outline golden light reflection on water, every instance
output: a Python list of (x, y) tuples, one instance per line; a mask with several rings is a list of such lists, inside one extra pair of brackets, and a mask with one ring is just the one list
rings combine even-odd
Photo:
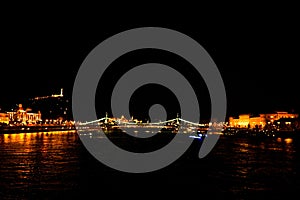
[(245, 153), (247, 153), (249, 150), (249, 144), (247, 143), (240, 143), (240, 150), (239, 148), (240, 152)]
[(292, 143), (293, 141), (293, 139), (291, 138), (287, 138), (283, 140), (288, 144)]
[[(64, 193), (69, 190), (73, 192), (77, 191), (80, 186), (100, 180), (105, 184), (108, 182), (116, 183), (114, 181), (115, 174), (109, 175), (110, 171), (93, 162), (92, 159), (86, 159), (85, 154), (82, 154), (82, 147), (76, 132), (74, 131), (64, 132), (51, 132), (8, 134), (0, 134), (0, 184), (3, 191), (10, 191), (11, 194), (20, 193), (21, 198), (28, 193), (29, 195), (43, 191), (48, 195), (50, 191), (63, 191)], [(189, 177), (197, 178), (208, 181), (214, 180), (222, 189), (236, 193), (243, 194), (252, 194), (256, 191), (270, 191), (270, 188), (281, 188), (283, 192), (290, 192), (292, 187), (295, 185), (293, 181), (297, 165), (296, 164), (295, 139), (289, 138), (256, 139), (248, 138), (221, 138), (219, 145), (215, 151), (210, 155), (211, 160), (207, 160), (207, 165), (203, 165), (203, 162), (197, 163), (190, 168), (181, 168), (187, 171), (197, 169), (197, 171), (205, 171), (206, 176), (199, 172), (199, 177), (195, 177), (194, 172)], [(86, 174), (87, 178), (79, 183)], [(124, 180), (125, 185), (128, 180), (126, 176)], [(89, 166), (97, 166), (97, 168), (92, 168)], [(94, 186), (99, 189), (99, 184)], [(180, 177), (184, 173), (180, 171)], [(118, 176), (117, 181), (121, 181)], [(190, 167), (182, 163), (186, 167)]]
[(282, 142), (283, 140), (286, 144), (290, 144), (293, 143), (293, 139), (291, 138), (287, 138), (283, 139), (279, 137), (279, 139), (278, 137), (276, 141), (278, 142)]
[(75, 129), (74, 131), (62, 131), (44, 132), (40, 132), (26, 133), (4, 134), (3, 135), (3, 142), (6, 143), (22, 143), (29, 144), (31, 140), (32, 140), (38, 137), (43, 137), (43, 140), (47, 140), (49, 138), (45, 137), (44, 139), (44, 136), (54, 135), (63, 135), (67, 133), (76, 133)]
[(62, 187), (68, 187), (69, 183), (64, 184), (63, 182), (57, 183), (58, 178), (67, 173), (73, 175), (78, 173), (80, 167), (75, 163), (79, 163), (78, 152), (79, 146), (78, 137), (76, 131), (56, 131), (54, 132), (45, 132), (23, 133), (0, 134), (0, 180), (6, 184), (4, 189), (7, 190), (14, 184), (21, 188), (25, 189), (29, 185), (25, 185), (31, 181), (38, 182), (39, 187), (47, 187), (48, 184), (60, 185)]

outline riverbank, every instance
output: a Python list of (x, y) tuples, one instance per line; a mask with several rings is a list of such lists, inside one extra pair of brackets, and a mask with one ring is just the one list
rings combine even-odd
[(37, 126), (10, 126), (0, 127), (0, 134), (13, 133), (22, 133), (39, 132), (44, 132), (59, 131), (74, 130), (76, 129), (75, 126), (57, 125), (39, 125)]
[(287, 131), (285, 130), (260, 130), (242, 129), (234, 129), (230, 128), (223, 131), (223, 136), (245, 137), (271, 137), (290, 138), (295, 138), (300, 136), (300, 130)]

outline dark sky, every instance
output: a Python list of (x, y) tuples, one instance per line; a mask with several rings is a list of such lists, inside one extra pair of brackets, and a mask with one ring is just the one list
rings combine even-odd
[(19, 102), (24, 98), (55, 93), (59, 93), (61, 86), (65, 89), (66, 95), (71, 95), (73, 83), (78, 69), (85, 58), (91, 50), (103, 40), (117, 33), (133, 28), (147, 26), (156, 26), (174, 29), (191, 37), (200, 43), (212, 57), (220, 71), (224, 81), (228, 100), (228, 115), (234, 115), (239, 113), (256, 112), (266, 112), (274, 110), (300, 111), (299, 78), (299, 33), (297, 20), (291, 16), (283, 16), (273, 17), (269, 16), (253, 18), (225, 19), (220, 19), (210, 22), (198, 19), (177, 21), (167, 20), (149, 20), (141, 22), (134, 21), (105, 23), (101, 20), (93, 22), (71, 18), (24, 16), (19, 18), (5, 21), (1, 28), (1, 85), (0, 106), (10, 103)]

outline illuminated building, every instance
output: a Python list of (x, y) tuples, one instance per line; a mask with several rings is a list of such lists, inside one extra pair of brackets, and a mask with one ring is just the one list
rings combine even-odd
[(249, 114), (241, 114), (243, 115), (239, 115), (239, 118), (235, 118), (231, 117), (229, 119), (229, 125), (230, 127), (245, 128), (253, 128), (258, 127), (262, 128), (266, 125), (266, 121), (263, 113), (258, 116), (252, 116)]
[(278, 120), (274, 122), (274, 124), (277, 130), (286, 131), (291, 131), (300, 130), (300, 122), (299, 118), (294, 118), (295, 117), (291, 118), (281, 118)]
[(267, 121), (273, 122), (282, 118), (298, 118), (298, 114), (293, 114), (286, 112), (275, 112), (277, 113), (269, 114), (265, 114), (265, 117)]
[(6, 123), (4, 124), (9, 124), (10, 119), (9, 121), (9, 115), (6, 113), (0, 113), (0, 124)]
[(42, 122), (41, 116), (41, 112), (35, 113), (31, 112), (27, 112), (32, 110), (30, 109), (28, 109), (24, 110), (21, 103), (20, 105), (19, 103), (19, 107), (17, 111), (7, 112), (7, 113), (9, 120), (9, 121), (18, 123), (19, 124), (27, 125), (30, 124), (38, 124), (41, 120)]
[(275, 113), (260, 114), (257, 116), (252, 116), (249, 114), (245, 114), (239, 115), (239, 118), (229, 117), (229, 125), (230, 127), (243, 128), (263, 128), (268, 124), (273, 124), (274, 122), (279, 120), (283, 118), (290, 118), (288, 119), (294, 118), (298, 118), (299, 115), (297, 114), (285, 112), (277, 112)]

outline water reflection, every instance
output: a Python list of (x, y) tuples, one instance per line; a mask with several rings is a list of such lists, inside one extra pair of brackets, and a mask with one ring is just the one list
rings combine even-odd
[(293, 138), (285, 138), (283, 139), (279, 137), (279, 139), (278, 137), (276, 141), (278, 142), (282, 142), (283, 141), (287, 144), (291, 144), (293, 142)]
[(78, 178), (79, 168), (78, 162), (79, 162), (78, 153), (76, 150), (79, 144), (76, 132), (72, 131), (66, 132), (50, 132), (32, 133), (4, 134), (0, 135), (0, 181), (0, 192), (3, 194), (11, 194), (18, 195), (19, 198), (26, 196), (26, 198), (36, 195), (43, 191), (59, 191), (73, 189), (75, 183), (74, 179)]
[[(235, 139), (221, 138), (215, 150), (214, 148), (214, 156), (217, 156), (222, 164), (222, 169), (220, 169), (226, 178), (226, 182), (228, 183), (228, 189), (241, 198), (245, 194), (255, 194), (259, 191), (270, 192), (276, 194), (280, 194), (291, 191), (295, 191), (296, 183), (297, 159), (295, 142), (293, 138), (262, 139), (252, 138), (241, 138)], [(214, 177), (221, 176), (219, 174)]]
[[(48, 200), (70, 191), (68, 194), (75, 194), (79, 191), (85, 194), (95, 190), (97, 195), (100, 187), (103, 192), (108, 188), (121, 188), (127, 185), (131, 191), (133, 186), (156, 182), (156, 188), (181, 188), (187, 186), (185, 193), (193, 185), (198, 188), (204, 188), (212, 194), (223, 193), (230, 194), (231, 199), (250, 199), (261, 192), (269, 192), (276, 195), (268, 195), (268, 197), (298, 191), (296, 187), (299, 175), (296, 175), (298, 161), (296, 152), (298, 144), (294, 138), (236, 138), (221, 136), (213, 151), (204, 159), (198, 159), (198, 147), (184, 158), (170, 167), (154, 173), (135, 175), (118, 172), (108, 168), (101, 164), (88, 153), (81, 143), (76, 132), (64, 132), (25, 133), (15, 134), (0, 134), (0, 198), (7, 197), (11, 199), (42, 199), (46, 196)], [(128, 180), (134, 180), (129, 185)]]
[(293, 141), (293, 139), (291, 138), (287, 138), (283, 140), (288, 144), (292, 143)]

